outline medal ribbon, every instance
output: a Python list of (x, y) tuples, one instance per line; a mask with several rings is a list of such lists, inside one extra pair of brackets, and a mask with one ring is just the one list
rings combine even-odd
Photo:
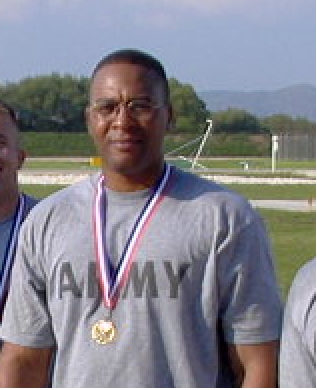
[(104, 301), (107, 308), (114, 309), (117, 303), (119, 296), (119, 292), (126, 283), (142, 237), (150, 221), (154, 215), (163, 199), (164, 199), (171, 172), (171, 166), (165, 163), (163, 175), (155, 186), (151, 195), (147, 201), (136, 221), (129, 236), (117, 267), (115, 269), (107, 252), (106, 241), (106, 207), (107, 203), (106, 192), (104, 188), (104, 176), (101, 175), (98, 182), (94, 207), (94, 230), (96, 257), (99, 273), (100, 283)]
[(0, 273), (0, 301), (2, 305), (4, 305), (8, 288), (10, 276), (17, 244), (18, 236), (20, 227), (23, 220), (24, 209), (25, 203), (25, 198), (23, 194), (20, 193), (17, 207), (13, 219), (13, 221), (9, 236), (8, 242), (4, 254), (4, 258), (1, 266)]

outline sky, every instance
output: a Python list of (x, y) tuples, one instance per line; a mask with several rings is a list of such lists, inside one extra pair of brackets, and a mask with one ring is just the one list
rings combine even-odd
[(246, 91), (273, 90), (301, 83), (316, 85), (316, 0), (0, 0), (0, 84), (19, 81), (23, 78), (55, 73), (89, 77), (95, 65), (103, 56), (116, 49), (132, 47), (146, 51), (157, 57), (163, 64), (169, 77), (174, 77), (181, 82), (191, 84), (197, 92), (212, 90), (241, 90)]

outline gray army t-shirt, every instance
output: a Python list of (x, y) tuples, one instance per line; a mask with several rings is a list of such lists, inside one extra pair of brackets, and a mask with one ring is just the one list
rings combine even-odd
[[(143, 235), (129, 277), (112, 316), (118, 330), (118, 338), (111, 344), (99, 345), (91, 339), (91, 326), (109, 314), (102, 300), (97, 281), (93, 232), (93, 208), (97, 179), (96, 175), (59, 192), (41, 202), (25, 224), (23, 229), (14, 270), (13, 282), (15, 286), (11, 291), (6, 309), (1, 337), (10, 342), (33, 347), (56, 347), (56, 356), (53, 385), (57, 387), (205, 387), (230, 386), (230, 376), (222, 376), (226, 369), (225, 361), (219, 358), (219, 350), (224, 340), (230, 343), (258, 343), (279, 338), (281, 307), (269, 247), (263, 225), (259, 217), (243, 198), (213, 183), (175, 169), (168, 192)], [(127, 194), (107, 191), (106, 233), (109, 255), (116, 266), (135, 221), (149, 196), (149, 190)]]
[(285, 309), (282, 334), (280, 353), (279, 377), (280, 387), (286, 387), (297, 388), (301, 387), (308, 388), (316, 388), (316, 259), (313, 259), (303, 266), (297, 273), (290, 290)]

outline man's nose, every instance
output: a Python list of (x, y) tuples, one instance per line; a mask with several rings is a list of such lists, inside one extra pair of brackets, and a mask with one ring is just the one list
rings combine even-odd
[(122, 126), (127, 124), (130, 123), (133, 118), (132, 119), (129, 108), (127, 104), (121, 102), (118, 106), (116, 111), (113, 123), (118, 126)]

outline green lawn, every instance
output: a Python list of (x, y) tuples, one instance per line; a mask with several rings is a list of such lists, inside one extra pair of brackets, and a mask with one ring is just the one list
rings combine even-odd
[(264, 219), (271, 239), (273, 252), (276, 263), (276, 268), (279, 282), (284, 299), (297, 270), (307, 261), (315, 257), (316, 241), (316, 217), (314, 212), (293, 212), (287, 211), (258, 209)]
[[(232, 158), (210, 158), (206, 159), (202, 158), (198, 162), (207, 168), (214, 169), (239, 169), (243, 170), (243, 162), (248, 162), (250, 169), (261, 170), (271, 170), (272, 166), (271, 158), (245, 157), (236, 157)], [(316, 160), (305, 161), (285, 160), (278, 160), (276, 163), (276, 170), (285, 169), (316, 169)], [(173, 164), (188, 168), (191, 166), (191, 163), (180, 158), (170, 158), (170, 160)]]
[[(301, 200), (315, 199), (315, 192), (316, 190), (314, 185), (269, 185), (239, 184), (231, 184), (226, 186), (245, 196), (246, 198), (255, 200), (264, 199), (272, 199)], [(36, 197), (41, 198), (63, 187), (62, 185), (23, 185), (22, 187), (24, 191)]]
[(225, 186), (245, 196), (246, 198), (255, 200), (266, 199), (294, 200), (301, 200), (315, 199), (316, 193), (316, 189), (315, 185), (306, 184), (294, 185), (270, 185), (262, 184), (258, 185), (252, 184), (228, 184)]
[(79, 161), (73, 160), (75, 161), (59, 160), (53, 161), (45, 160), (32, 160), (32, 159), (26, 161), (23, 166), (23, 169), (38, 169), (57, 170), (61, 169), (61, 170), (65, 169), (78, 170), (85, 168), (83, 169), (91, 168), (88, 159), (86, 160), (88, 161)]
[(22, 185), (21, 188), (24, 192), (39, 199), (41, 199), (64, 187), (63, 185), (39, 185), (31, 184), (29, 185)]
[[(265, 222), (272, 242), (272, 248), (276, 264), (278, 279), (284, 299), (295, 274), (302, 264), (315, 256), (316, 221), (314, 212), (292, 212), (276, 210), (272, 210), (258, 209)], [(255, 195), (258, 194), (265, 195), (263, 199), (296, 199), (290, 195), (300, 196), (304, 193), (303, 189), (311, 194), (312, 188), (303, 186), (278, 186), (279, 188), (273, 188), (276, 186), (253, 186), (238, 185), (234, 186), (240, 193), (251, 194), (253, 199), (261, 199)], [(37, 197), (42, 198), (63, 187), (55, 185), (22, 185), (24, 191)]]
[[(262, 170), (271, 170), (271, 158), (256, 158), (240, 157), (238, 158), (218, 158), (200, 159), (199, 163), (208, 168), (213, 169), (231, 169), (240, 170), (244, 174), (249, 174), (248, 171), (243, 171), (243, 162), (248, 161), (250, 169), (259, 170), (258, 174), (260, 175)], [(24, 165), (24, 168), (33, 169), (33, 168), (38, 169), (80, 169), (89, 167), (89, 160), (87, 156), (87, 161), (78, 160), (76, 158), (72, 161), (67, 158), (61, 158), (57, 160), (41, 159), (36, 159), (28, 158)], [(277, 170), (290, 169), (295, 170), (308, 169), (312, 170), (316, 169), (316, 163), (313, 159), (312, 161), (278, 161), (276, 167)], [(185, 168), (191, 168), (191, 163), (178, 158), (174, 158), (169, 161), (175, 165)], [(279, 171), (277, 175), (288, 175)], [(96, 153), (91, 153), (92, 158)]]

